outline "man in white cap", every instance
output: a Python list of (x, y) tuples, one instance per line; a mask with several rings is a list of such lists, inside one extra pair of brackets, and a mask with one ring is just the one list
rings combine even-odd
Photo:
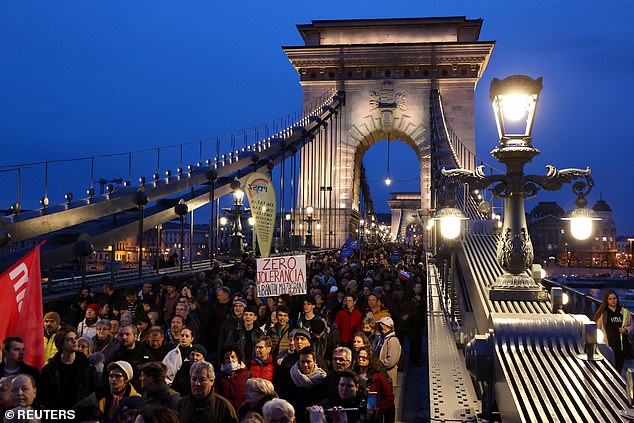
[(376, 354), (385, 366), (389, 375), (392, 380), (392, 385), (395, 386), (397, 382), (397, 367), (401, 353), (401, 345), (394, 332), (394, 323), (391, 317), (384, 317), (377, 321), (380, 336), (376, 348)]

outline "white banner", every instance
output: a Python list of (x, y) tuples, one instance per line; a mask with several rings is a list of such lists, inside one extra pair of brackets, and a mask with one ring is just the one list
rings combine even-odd
[(295, 256), (285, 256), (257, 259), (257, 271), (256, 284), (258, 297), (278, 296), (283, 294), (296, 295), (305, 295), (307, 291), (306, 274), (306, 255), (297, 255)]

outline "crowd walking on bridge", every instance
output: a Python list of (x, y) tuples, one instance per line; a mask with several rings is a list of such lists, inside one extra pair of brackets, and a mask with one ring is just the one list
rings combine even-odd
[[(214, 267), (181, 284), (165, 275), (155, 287), (151, 282), (122, 289), (106, 283), (97, 294), (84, 286), (70, 305), (47, 307), (42, 324), (46, 363), (41, 370), (24, 363), (25, 344), (19, 336), (4, 338), (0, 368), (0, 408), (7, 421), (7, 410), (74, 410), (76, 421), (89, 422), (331, 422), (394, 422), (396, 410), (394, 388), (405, 363), (405, 345), (412, 365), (421, 366), (421, 348), (426, 322), (426, 312), (424, 252), (419, 248), (396, 244), (365, 245), (362, 253), (341, 260), (337, 252), (307, 253), (307, 290), (306, 295), (259, 298), (256, 293), (254, 257), (245, 255), (230, 268)], [(46, 414), (35, 415), (36, 419), (46, 420)]]

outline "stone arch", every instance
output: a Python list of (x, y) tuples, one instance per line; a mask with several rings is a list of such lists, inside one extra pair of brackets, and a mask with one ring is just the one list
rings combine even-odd
[(388, 131), (382, 128), (367, 133), (359, 140), (354, 154), (352, 205), (358, 205), (360, 201), (360, 181), (362, 161), (367, 151), (375, 144), (383, 140), (388, 140), (391, 142), (403, 142), (411, 148), (416, 155), (419, 161), (419, 172), (421, 191), (421, 197), (425, 192), (425, 188), (424, 179), (429, 177), (428, 172), (428, 167), (425, 163), (429, 157), (429, 145), (428, 141), (425, 137), (426, 129), (419, 127), (415, 130), (408, 132), (393, 128)]

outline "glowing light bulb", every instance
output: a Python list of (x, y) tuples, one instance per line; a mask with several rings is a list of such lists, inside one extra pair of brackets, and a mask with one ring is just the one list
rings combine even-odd
[(448, 216), (440, 219), (440, 227), (441, 233), (444, 238), (450, 239), (454, 239), (458, 237), (460, 233), (461, 225), (461, 219), (458, 217)]
[(526, 98), (527, 96), (523, 94), (513, 94), (509, 95), (505, 95), (502, 100), (502, 107), (504, 114), (506, 118), (512, 121), (518, 121), (527, 115), (528, 107), (528, 103)]
[(572, 236), (576, 239), (580, 240), (584, 240), (590, 237), (592, 233), (592, 218), (586, 217), (576, 217), (571, 220), (570, 228)]
[(392, 182), (393, 181), (389, 178), (391, 177), (386, 177), (385, 181), (384, 181), (386, 186), (390, 186)]

